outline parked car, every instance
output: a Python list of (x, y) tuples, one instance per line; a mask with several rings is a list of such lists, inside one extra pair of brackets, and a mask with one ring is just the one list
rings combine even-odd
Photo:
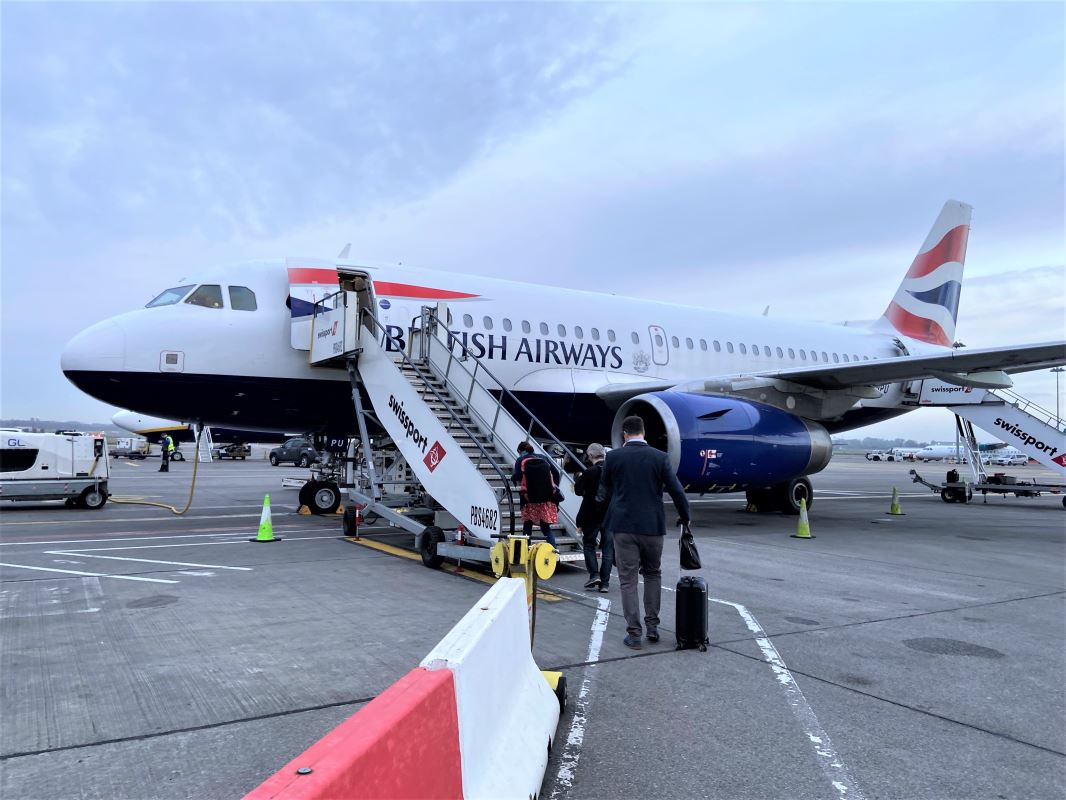
[(269, 460), (272, 465), (277, 466), (281, 463), (289, 462), (301, 467), (307, 467), (320, 460), (320, 456), (313, 446), (311, 440), (300, 437), (296, 437), (287, 441), (279, 447), (270, 451)]
[(994, 456), (990, 463), (1001, 466), (1023, 466), (1028, 464), (1029, 460), (1028, 456), (1021, 454), (1014, 454), (1003, 456)]

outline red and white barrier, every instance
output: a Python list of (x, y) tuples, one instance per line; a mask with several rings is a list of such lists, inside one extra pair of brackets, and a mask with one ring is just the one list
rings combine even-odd
[(450, 798), (527, 798), (538, 795), (559, 717), (559, 702), (531, 657), (524, 580), (500, 579), (431, 652), (420, 665), (246, 796), (245, 800), (320, 800), (342, 798)]

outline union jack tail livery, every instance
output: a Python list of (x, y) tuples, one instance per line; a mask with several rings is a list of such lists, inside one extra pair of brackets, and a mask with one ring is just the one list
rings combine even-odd
[(957, 316), (972, 209), (969, 205), (956, 201), (948, 201), (945, 205), (878, 324), (880, 328), (889, 327), (907, 337), (932, 344), (950, 347), (954, 341)]

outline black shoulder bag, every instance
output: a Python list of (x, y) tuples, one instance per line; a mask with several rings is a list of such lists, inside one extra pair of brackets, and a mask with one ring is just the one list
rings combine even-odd
[(699, 570), (702, 566), (700, 557), (692, 534), (689, 525), (683, 525), (679, 542), (680, 556), (680, 568), (683, 570)]

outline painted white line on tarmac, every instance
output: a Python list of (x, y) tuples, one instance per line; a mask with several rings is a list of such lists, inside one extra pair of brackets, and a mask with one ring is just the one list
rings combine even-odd
[(0, 589), (0, 619), (31, 619), (50, 616), (65, 616), (71, 614), (98, 613), (101, 609), (102, 591), (98, 577), (83, 577), (82, 582), (82, 591), (85, 607), (72, 609), (54, 607), (63, 605), (64, 600), (74, 595), (75, 591), (65, 580), (68, 585), (49, 586), (45, 584), (39, 589), (47, 594), (31, 613), (11, 613), (18, 610), (19, 601), (24, 592), (36, 595), (37, 588), (16, 587), (7, 589)]
[[(234, 537), (249, 537), (255, 530), (249, 531), (239, 531), (231, 533), (207, 532), (196, 534), (168, 535), (155, 535), (136, 537), (110, 538), (102, 539), (72, 539), (41, 541), (0, 542), (0, 547), (7, 546), (22, 546), (51, 545), (56, 544), (63, 545), (87, 543), (107, 543), (133, 541), (156, 541), (174, 539), (199, 538)], [(296, 528), (279, 526), (274, 526), (275, 530), (292, 531), (310, 530), (303, 527)], [(204, 529), (209, 531), (214, 530), (232, 530), (232, 528), (224, 529)]]
[(59, 569), (0, 562), (0, 566), (6, 567), (67, 574), (100, 578), (102, 577), (144, 582), (154, 582), (159, 583), (174, 584), (180, 582), (175, 580), (148, 578), (136, 576), (106, 574)]
[[(89, 523), (118, 523), (135, 522), (139, 523), (160, 522), (168, 522), (176, 519), (177, 515), (169, 514), (165, 516), (147, 516), (135, 518), (119, 518), (99, 517), (90, 519), (40, 520), (16, 522), (3, 522), (3, 528), (9, 527), (37, 525), (61, 525), (76, 524), (81, 525)], [(192, 515), (180, 517), (185, 520), (205, 520), (243, 518), (258, 518), (261, 513), (253, 513), (249, 514)]]
[(52, 555), (75, 556), (122, 561), (173, 565), (177, 566), (245, 571), (252, 571), (251, 567), (229, 566), (184, 562), (158, 560), (100, 555), (85, 551), (75, 552), (53, 551), (46, 551), (46, 554)]
[[(891, 492), (880, 494), (873, 494), (838, 496), (833, 496), (827, 497), (823, 496), (823, 492), (819, 491), (816, 498), (818, 502), (824, 502), (846, 500), (869, 499), (887, 499), (891, 498)], [(689, 504), (738, 503), (747, 503), (746, 498), (742, 497), (736, 498), (708, 499), (708, 498), (689, 500)], [(922, 492), (918, 493), (899, 493), (898, 497), (922, 497), (933, 496), (931, 492)]]
[(864, 795), (856, 786), (847, 769), (833, 747), (829, 736), (824, 730), (785, 663), (761, 626), (744, 605), (711, 597), (711, 602), (729, 606), (735, 609), (753, 634), (766, 662), (770, 665), (793, 713), (814, 748), (819, 765), (841, 799), (862, 800)]
[[(95, 548), (89, 548), (65, 551), (61, 553), (57, 551), (44, 551), (49, 554), (55, 553), (66, 555), (88, 556), (89, 553), (111, 551), (189, 547), (227, 545), (246, 543), (248, 539), (253, 538), (248, 531), (240, 534), (233, 534), (241, 538), (224, 541), (194, 542), (185, 542), (172, 544), (154, 545), (135, 545), (119, 547)], [(297, 537), (284, 537), (285, 542), (324, 539), (331, 539), (335, 540), (343, 538), (337, 535), (329, 535), (327, 536)]]
[[(576, 703), (564, 750), (561, 756), (554, 787), (550, 796), (553, 800), (573, 787), (587, 720), (591, 703), (590, 698), (591, 688), (595, 672), (587, 665)], [(608, 598), (597, 598), (598, 608), (592, 624), (588, 651), (586, 661), (595, 662), (599, 660), (599, 655), (608, 622), (611, 602)]]

